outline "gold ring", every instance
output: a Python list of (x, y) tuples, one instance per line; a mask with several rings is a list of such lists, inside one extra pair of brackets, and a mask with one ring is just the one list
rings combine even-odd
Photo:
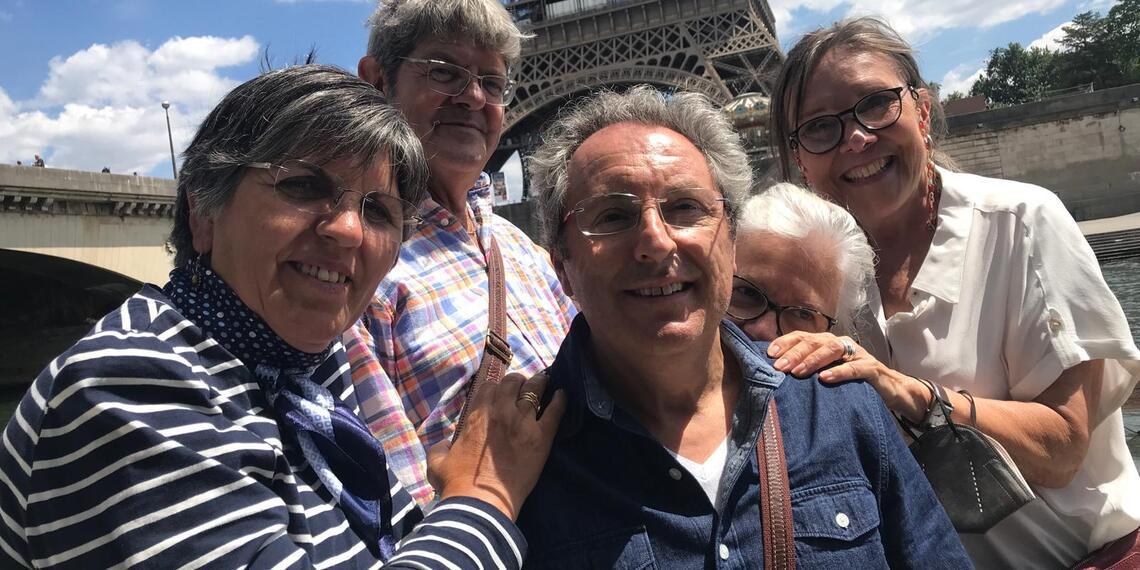
[(520, 394), (516, 401), (519, 402), (524, 401), (530, 404), (533, 408), (537, 416), (539, 414), (541, 407), (539, 396), (533, 392), (528, 391)]
[(841, 340), (843, 347), (843, 353), (841, 359), (845, 362), (849, 362), (854, 359), (856, 351), (854, 345), (850, 341), (846, 340)]

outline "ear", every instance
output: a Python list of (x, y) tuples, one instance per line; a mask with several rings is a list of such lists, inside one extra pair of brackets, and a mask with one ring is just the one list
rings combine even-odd
[(565, 269), (565, 261), (563, 255), (552, 250), (550, 256), (553, 267), (566, 295), (572, 298), (574, 295), (572, 286), (567, 276)]
[(192, 243), (195, 251), (202, 255), (208, 253), (212, 250), (213, 228), (213, 220), (199, 213), (196, 207), (196, 198), (193, 193), (188, 193), (187, 197), (190, 211), (189, 220), (192, 237)]
[(918, 96), (917, 105), (920, 118), (928, 125), (930, 124), (932, 111), (932, 104), (929, 90), (925, 88), (920, 88), (918, 91)]
[(358, 75), (365, 81), (373, 85), (387, 96), (386, 85), (384, 70), (372, 55), (365, 55), (358, 61)]

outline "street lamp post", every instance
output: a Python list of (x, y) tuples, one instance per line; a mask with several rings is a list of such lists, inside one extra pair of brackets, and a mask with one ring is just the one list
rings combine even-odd
[(172, 172), (175, 179), (177, 179), (177, 173), (172, 136), (169, 114), (170, 101), (162, 101), (161, 105), (163, 108), (166, 115), (166, 119), (170, 152), (171, 158)]

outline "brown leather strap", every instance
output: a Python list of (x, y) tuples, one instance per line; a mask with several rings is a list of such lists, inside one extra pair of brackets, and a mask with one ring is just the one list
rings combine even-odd
[(776, 403), (772, 397), (757, 446), (757, 458), (760, 475), (760, 501), (764, 554), (764, 569), (769, 570), (789, 570), (795, 568), (795, 553), (791, 504), (786, 462)]
[(488, 328), (484, 349), (479, 368), (469, 386), (452, 439), (456, 438), (463, 429), (466, 419), (468, 406), (478, 386), (485, 382), (498, 383), (502, 378), (513, 357), (513, 353), (507, 341), (505, 305), (506, 303), (502, 256), (493, 235), (489, 242), (487, 261), (487, 270), (489, 295)]

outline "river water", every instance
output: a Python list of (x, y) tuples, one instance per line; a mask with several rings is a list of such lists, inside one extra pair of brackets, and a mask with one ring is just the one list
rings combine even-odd
[[(1105, 279), (1118, 298), (1129, 321), (1133, 338), (1140, 339), (1140, 257), (1126, 260), (1104, 263), (1102, 267)], [(1140, 389), (1138, 389), (1124, 406), (1124, 422), (1130, 450), (1134, 459), (1140, 468)], [(14, 408), (23, 394), (24, 387), (0, 387), (0, 425), (6, 424)]]

